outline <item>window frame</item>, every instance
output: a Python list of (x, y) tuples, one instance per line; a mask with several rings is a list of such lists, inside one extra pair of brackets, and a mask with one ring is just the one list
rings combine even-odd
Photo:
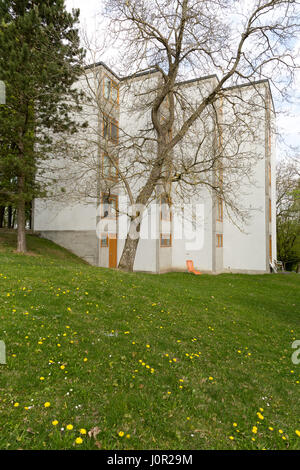
[[(161, 195), (160, 198), (160, 217), (161, 221), (172, 222), (172, 216), (171, 203), (169, 198), (165, 195)], [(168, 218), (164, 218), (163, 216), (163, 212), (162, 207), (167, 205), (169, 208), (169, 214)], [(163, 197), (164, 198), (166, 199), (166, 202), (162, 202)]]
[(216, 248), (223, 248), (223, 234), (217, 233), (216, 236)]
[(224, 216), (223, 209), (223, 199), (219, 196), (217, 196), (217, 216), (216, 220), (220, 222), (223, 222), (223, 214)]
[[(103, 152), (102, 157), (102, 177), (108, 179), (115, 181), (119, 180), (118, 179), (118, 167), (119, 169), (118, 160), (116, 167), (113, 165), (111, 161), (107, 152)], [(104, 163), (105, 159), (105, 157), (108, 157), (109, 165), (107, 166), (108, 170), (108, 174), (105, 174), (105, 167), (106, 167)], [(112, 168), (115, 172), (115, 174), (112, 174)]]
[[(101, 234), (101, 248), (108, 248), (109, 246), (108, 238), (108, 234), (106, 232), (105, 234)], [(106, 240), (105, 245), (103, 242), (104, 238)]]
[[(114, 194), (101, 193), (101, 205), (104, 208), (104, 198), (108, 196), (109, 200), (114, 200), (115, 202), (115, 216), (113, 216), (111, 210), (109, 211), (107, 216), (103, 215), (102, 218), (113, 219), (118, 218), (118, 195)], [(104, 214), (104, 209), (103, 211)]]
[[(117, 144), (119, 143), (119, 124), (118, 120), (115, 119), (106, 114), (103, 113), (102, 124), (102, 136), (104, 139), (108, 139), (113, 142)], [(115, 139), (112, 136), (112, 128), (113, 124), (115, 126), (117, 131), (117, 135)], [(105, 136), (105, 134), (105, 123), (107, 123), (107, 131)]]
[[(119, 84), (114, 80), (106, 74), (104, 74), (103, 85), (103, 95), (104, 99), (113, 104), (115, 104), (119, 105)], [(106, 97), (105, 93), (106, 85), (106, 81), (108, 80), (110, 84), (109, 93), (109, 97)], [(112, 99), (112, 89), (113, 87), (116, 91), (117, 89), (117, 99), (115, 100)]]
[[(172, 235), (170, 232), (169, 234), (165, 233), (161, 233), (160, 236), (160, 247), (163, 248), (171, 248), (172, 246)], [(163, 244), (163, 237), (166, 238), (168, 237), (169, 243), (170, 244)]]

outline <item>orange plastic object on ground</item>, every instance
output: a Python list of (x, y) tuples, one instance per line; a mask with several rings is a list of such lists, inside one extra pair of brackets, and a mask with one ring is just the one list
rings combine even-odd
[(189, 272), (194, 274), (196, 275), (200, 275), (203, 274), (199, 271), (195, 270), (193, 263), (193, 261), (191, 260), (187, 260), (186, 262), (187, 268)]

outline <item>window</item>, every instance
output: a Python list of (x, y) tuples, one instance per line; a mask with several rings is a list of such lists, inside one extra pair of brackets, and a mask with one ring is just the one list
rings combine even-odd
[(216, 243), (217, 241), (216, 247), (223, 247), (223, 234), (217, 234), (216, 237)]
[(102, 169), (102, 174), (104, 178), (117, 179), (117, 176), (118, 172), (116, 166), (118, 166), (117, 158), (113, 158), (116, 164), (115, 166), (112, 160), (109, 156), (109, 155), (105, 153), (103, 154)]
[(103, 92), (104, 98), (114, 103), (119, 103), (119, 88), (118, 83), (106, 76), (104, 78), (103, 88)]
[(171, 247), (172, 245), (172, 235), (170, 234), (161, 234), (160, 239), (160, 246), (163, 247)]
[(219, 197), (217, 197), (217, 221), (218, 221), (222, 222), (223, 220), (223, 200)]
[(117, 217), (118, 207), (118, 196), (114, 195), (103, 194), (101, 199), (102, 207), (101, 215), (104, 219), (105, 217), (109, 218), (115, 218)]
[(167, 195), (163, 195), (160, 200), (161, 204), (161, 220), (171, 221), (172, 217), (170, 199)]
[(218, 162), (216, 172), (217, 185), (218, 184), (220, 188), (223, 186), (223, 178), (224, 180), (223, 171), (223, 167), (221, 163), (222, 162)]
[(118, 143), (119, 137), (119, 133), (118, 122), (115, 120), (105, 115), (103, 117), (103, 136), (104, 138), (108, 138), (113, 141), (117, 143)]
[(108, 235), (106, 234), (102, 234), (101, 237), (101, 247), (108, 247)]

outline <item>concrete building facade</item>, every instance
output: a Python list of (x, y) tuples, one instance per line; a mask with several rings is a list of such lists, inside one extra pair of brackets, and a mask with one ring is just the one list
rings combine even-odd
[[(156, 273), (186, 270), (186, 261), (191, 259), (200, 271), (210, 273), (234, 272), (255, 273), (265, 273), (270, 271), (270, 264), (276, 260), (275, 162), (274, 109), (269, 84), (266, 80), (226, 89), (212, 113), (204, 116), (201, 123), (197, 122), (182, 141), (177, 159), (184, 158), (185, 154), (193, 155), (201, 138), (204, 161), (210, 161), (209, 156), (215, 152), (223, 153), (224, 165), (216, 165), (206, 172), (207, 184), (198, 185), (192, 190), (190, 200), (185, 201), (183, 196), (177, 197), (179, 192), (176, 182), (170, 185), (167, 200), (165, 189), (159, 186), (144, 214), (141, 226), (141, 234), (133, 270)], [(77, 197), (78, 183), (62, 197), (35, 200), (33, 222), (34, 230), (43, 236), (65, 247), (95, 266), (117, 268), (124, 246), (128, 225), (128, 192), (121, 174), (126, 174), (132, 191), (137, 192), (143, 186), (145, 175), (139, 172), (139, 161), (131, 159), (132, 149), (139, 146), (142, 139), (147, 140), (141, 156), (146, 161), (154, 150), (150, 139), (151, 117), (143, 100), (143, 89), (155, 90), (159, 83), (159, 74), (149, 71), (121, 79), (102, 62), (87, 69), (87, 76), (77, 85), (85, 88), (88, 80), (93, 90), (97, 102), (94, 110), (87, 104), (80, 119), (88, 118), (90, 129), (76, 137), (80, 150), (80, 142), (88, 142), (87, 160), (93, 170), (88, 177), (82, 176), (80, 181), (89, 184), (83, 197)], [(200, 101), (218, 81), (215, 75), (179, 83), (180, 97)], [(234, 198), (226, 197), (211, 188), (225, 185), (230, 181)], [(230, 207), (234, 200), (247, 216), (238, 220)], [(175, 127), (183, 117), (180, 109)], [(72, 160), (72, 171), (77, 166)], [(246, 120), (244, 132), (240, 130)], [(56, 172), (61, 173), (59, 163)]]

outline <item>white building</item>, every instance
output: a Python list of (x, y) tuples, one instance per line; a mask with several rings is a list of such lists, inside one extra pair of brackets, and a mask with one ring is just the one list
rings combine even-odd
[[(179, 199), (179, 183), (172, 183), (167, 198), (173, 202), (171, 208), (164, 203), (165, 193), (160, 184), (143, 218), (140, 238), (133, 270), (157, 273), (186, 270), (186, 261), (191, 259), (200, 271), (210, 273), (232, 272), (267, 273), (276, 258), (275, 170), (274, 108), (268, 81), (261, 81), (226, 89), (216, 106), (191, 128), (180, 144), (176, 161), (188, 155), (196, 155), (200, 140), (203, 163), (208, 166), (217, 151), (222, 155), (217, 164), (205, 172), (206, 182), (201, 185), (187, 185), (185, 190), (191, 197), (185, 202), (182, 191)], [(84, 147), (87, 156), (83, 163), (71, 161), (68, 169), (63, 171), (68, 188), (60, 197), (35, 200), (33, 223), (35, 231), (72, 251), (93, 265), (114, 268), (118, 266), (127, 233), (127, 192), (121, 174), (125, 174), (133, 194), (143, 186), (145, 171), (139, 174), (139, 168), (144, 168), (155, 146), (150, 138), (146, 140), (141, 155), (142, 163), (132, 156), (144, 138), (151, 136), (151, 121), (142, 90), (151, 88), (154, 94), (160, 79), (159, 73), (149, 71), (121, 79), (104, 64), (100, 63), (87, 68), (87, 76), (77, 85), (93, 91), (94, 103), (87, 103), (79, 119), (89, 120), (89, 129), (76, 136), (79, 154)], [(205, 96), (218, 81), (216, 75), (178, 83), (179, 96), (195, 103)], [(231, 202), (243, 208), (247, 220), (236, 219), (236, 213), (230, 209)], [(211, 187), (228, 185), (233, 194), (222, 198), (222, 192), (213, 191)], [(174, 125), (179, 123), (184, 112), (181, 108)], [(57, 160), (57, 174), (62, 173), (62, 166)]]

